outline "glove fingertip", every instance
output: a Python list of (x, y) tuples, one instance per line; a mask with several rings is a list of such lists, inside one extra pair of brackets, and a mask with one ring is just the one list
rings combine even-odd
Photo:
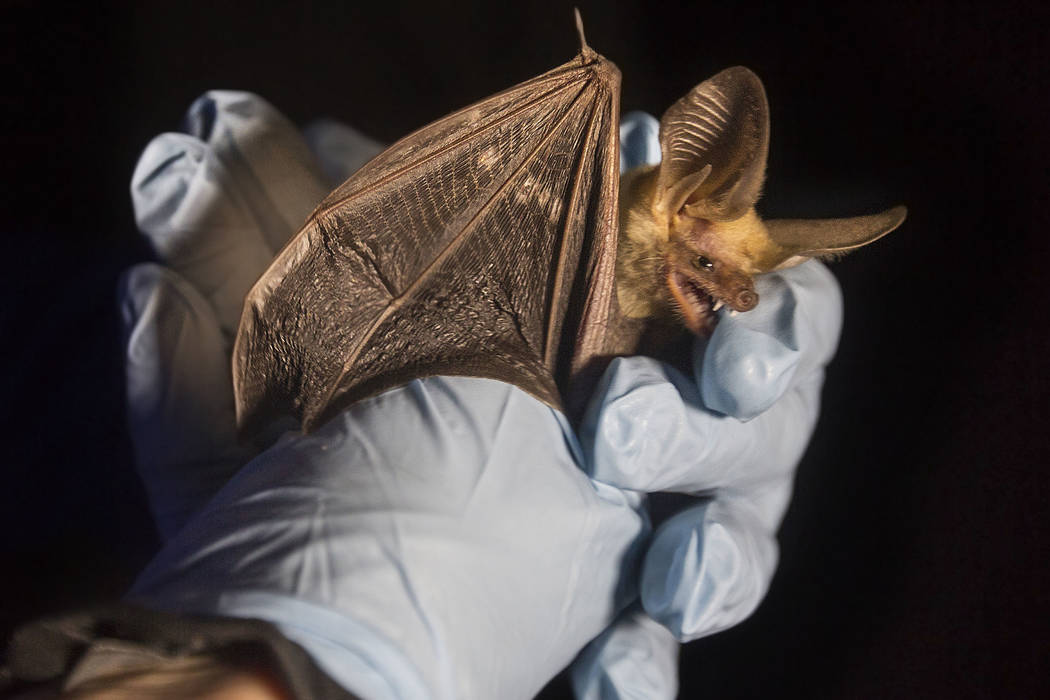
[(776, 561), (776, 542), (760, 528), (760, 524), (738, 513), (733, 513), (713, 501), (687, 509), (670, 519), (658, 529), (644, 561), (640, 588), (642, 605), (648, 614), (666, 627), (681, 641), (688, 641), (726, 629), (742, 621), (754, 611), (765, 595)]
[(601, 635), (589, 644), (577, 658), (570, 670), (570, 677), (576, 700), (615, 700), (621, 698), (644, 698), (648, 700), (674, 699), (678, 692), (678, 665), (679, 645), (667, 629), (648, 616), (639, 607), (635, 606), (626, 611)]
[(170, 132), (158, 135), (149, 142), (138, 159), (131, 178), (130, 191), (137, 224), (148, 235), (152, 229), (152, 223), (166, 221), (174, 211), (174, 206), (183, 198), (188, 183), (196, 173), (206, 156), (207, 146), (197, 138), (185, 134)]
[(248, 208), (272, 253), (282, 248), (328, 192), (329, 188), (301, 133), (290, 120), (268, 101), (256, 94), (244, 91), (213, 90), (205, 93), (192, 104), (184, 118), (184, 128), (204, 140), (227, 171), (230, 184)]
[(218, 106), (215, 98), (216, 94), (224, 91), (209, 91), (194, 99), (183, 118), (181, 126), (182, 131), (195, 137), (207, 143), (212, 137), (216, 125), (218, 110)]
[(694, 356), (694, 372), (700, 378), (699, 385), (702, 402), (707, 408), (743, 421), (750, 420), (766, 410), (787, 390), (799, 362), (799, 351), (783, 343), (778, 337), (743, 327), (731, 327), (727, 324), (718, 340), (709, 344), (705, 353)]
[(623, 117), (620, 127), (621, 173), (634, 168), (649, 165), (657, 165), (661, 160), (661, 152), (658, 138), (659, 134), (659, 122), (650, 114), (640, 111), (632, 111)]

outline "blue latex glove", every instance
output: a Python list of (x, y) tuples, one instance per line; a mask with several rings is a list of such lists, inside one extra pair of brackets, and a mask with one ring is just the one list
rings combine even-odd
[[(170, 268), (143, 265), (126, 276), (124, 306), (128, 332), (129, 412), (138, 465), (163, 531), (172, 540), (142, 576), (131, 596), (162, 608), (267, 618), (304, 647), (333, 678), (364, 697), (529, 697), (603, 629), (607, 630), (577, 661), (576, 686), (582, 696), (618, 697), (639, 690), (646, 697), (673, 697), (676, 646), (667, 631), (627, 604), (637, 598), (639, 545), (648, 533), (638, 491), (662, 481), (667, 488), (686, 487), (721, 468), (696, 456), (733, 457), (745, 468), (766, 458), (772, 472), (789, 475), (798, 450), (784, 456), (785, 435), (805, 444), (817, 404), (784, 403), (826, 355), (796, 329), (802, 316), (788, 313), (781, 337), (798, 339), (794, 361), (784, 362), (778, 347), (746, 333), (716, 335), (700, 365), (730, 372), (703, 395), (755, 410), (774, 405), (752, 424), (767, 426), (756, 434), (696, 406), (696, 384), (640, 357), (614, 364), (591, 408), (581, 450), (563, 417), (513, 387), (482, 379), (433, 377), (355, 405), (310, 437), (289, 436), (234, 474), (252, 453), (234, 445), (229, 362), (230, 313), (280, 244), (323, 194), (319, 171), (295, 130), (264, 102), (244, 93), (210, 93), (191, 108), (192, 135), (161, 135), (143, 154), (132, 185), (139, 224)], [(642, 580), (646, 610), (685, 637), (713, 630), (747, 614), (768, 582), (773, 562), (761, 558), (757, 584), (747, 585), (748, 557), (732, 577), (700, 564), (750, 538), (769, 543), (784, 502), (758, 498), (766, 516), (750, 520), (721, 517), (717, 497), (702, 511), (683, 514), (681, 528), (663, 527), (645, 559)], [(281, 152), (279, 174), (268, 166), (273, 152)], [(655, 427), (667, 450), (645, 438)], [(734, 367), (753, 380), (735, 383)], [(588, 466), (599, 480), (589, 479), (578, 467)], [(204, 507), (216, 487), (228, 484)], [(762, 484), (761, 466), (751, 474)]]

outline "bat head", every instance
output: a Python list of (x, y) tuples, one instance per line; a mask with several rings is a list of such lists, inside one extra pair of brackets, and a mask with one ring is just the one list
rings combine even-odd
[(672, 217), (668, 241), (664, 251), (662, 271), (670, 302), (687, 328), (697, 334), (705, 332), (713, 326), (715, 314), (723, 305), (740, 312), (751, 310), (758, 302), (753, 276), (759, 271), (750, 255), (749, 239), (754, 235), (752, 229), (762, 225), (752, 209), (737, 220), (718, 222), (681, 213)]
[[(733, 66), (695, 87), (666, 111), (659, 126), (662, 161), (659, 168), (643, 174), (637, 191), (645, 192), (649, 238), (656, 242), (658, 263), (654, 268), (666, 292), (662, 296), (688, 329), (699, 334), (710, 330), (722, 305), (743, 313), (755, 307), (759, 300), (754, 288), (754, 275), (792, 266), (808, 259), (834, 257), (871, 242), (895, 229), (905, 219), (906, 209), (899, 206), (874, 215), (838, 219), (761, 221), (755, 210), (765, 176), (769, 139), (769, 108), (760, 78), (747, 68)], [(637, 232), (627, 231), (627, 238), (639, 238)], [(625, 224), (638, 228), (628, 216)]]

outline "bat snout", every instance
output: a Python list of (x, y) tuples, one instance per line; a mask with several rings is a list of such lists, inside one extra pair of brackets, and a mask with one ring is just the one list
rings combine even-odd
[(752, 276), (738, 269), (727, 269), (723, 268), (717, 276), (717, 281), (716, 285), (718, 296), (724, 300), (725, 304), (735, 311), (740, 312), (750, 311), (758, 304), (759, 296), (755, 290)]
[(759, 300), (759, 295), (751, 288), (746, 288), (738, 291), (729, 303), (730, 307), (739, 312), (744, 312), (752, 310), (757, 304)]

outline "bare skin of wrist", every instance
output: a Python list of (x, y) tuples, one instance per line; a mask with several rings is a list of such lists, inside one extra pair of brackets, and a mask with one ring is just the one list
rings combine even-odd
[[(194, 700), (294, 700), (282, 683), (270, 673), (262, 670), (232, 670), (216, 681), (206, 692), (194, 694)], [(89, 691), (73, 692), (56, 695), (37, 696), (33, 695), (23, 696), (27, 700), (38, 697), (54, 697), (72, 700), (125, 700), (131, 696), (127, 687), (97, 687)], [(165, 692), (163, 688), (158, 688), (159, 696), (166, 700), (174, 700), (178, 697), (172, 688)]]
[(240, 671), (231, 674), (226, 682), (222, 683), (212, 693), (202, 696), (201, 700), (293, 700), (280, 682), (269, 673), (257, 671)]

